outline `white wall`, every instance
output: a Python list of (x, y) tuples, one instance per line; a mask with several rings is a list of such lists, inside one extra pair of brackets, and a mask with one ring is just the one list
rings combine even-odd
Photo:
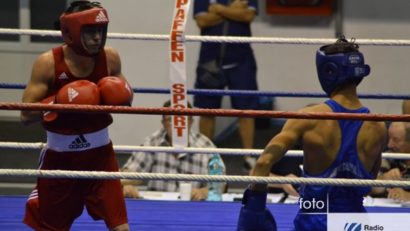
[[(253, 44), (258, 64), (258, 78), (260, 90), (292, 92), (321, 92), (316, 75), (314, 63), (314, 55), (318, 46), (307, 45), (269, 45)], [(406, 0), (385, 1), (377, 0), (344, 0), (344, 31), (347, 37), (382, 39), (409, 39), (410, 2)], [(168, 70), (169, 66), (167, 42), (130, 40), (116, 40), (108, 39), (107, 44), (118, 49), (122, 58), (123, 72), (134, 87), (168, 88), (169, 83)], [(110, 0), (102, 0), (103, 5), (109, 10), (111, 23), (108, 32), (150, 34), (169, 34), (170, 22), (173, 11), (174, 0), (151, 0), (147, 1), (125, 0), (118, 1)], [(410, 53), (410, 47), (362, 46), (366, 61), (372, 68), (371, 76), (364, 80), (359, 89), (363, 93), (380, 93), (407, 94), (407, 76), (410, 71), (410, 66), (406, 55)], [(260, 14), (252, 25), (254, 37), (288, 37), (333, 38), (335, 34), (334, 20), (330, 18), (270, 16), (264, 14), (264, 1), (260, 0)], [(26, 48), (31, 52), (12, 51), (0, 42), (0, 82), (26, 83), (30, 74), (32, 63), (38, 52), (49, 48), (49, 46), (15, 48), (22, 51)], [(117, 144), (140, 144), (144, 137), (159, 127), (160, 116), (142, 115), (115, 115), (115, 123), (110, 127), (113, 140)], [(401, 113), (399, 100), (363, 100), (375, 113)], [(324, 99), (278, 98), (276, 102), (276, 109), (293, 111), (309, 103), (320, 102)], [(188, 87), (192, 89), (194, 78), (194, 71), (199, 48), (199, 43), (187, 43), (187, 59)], [(135, 94), (133, 106), (158, 107), (169, 95)], [(22, 90), (0, 90), (0, 101), (14, 102), (20, 101)], [(197, 35), (199, 32), (190, 14), (187, 29), (187, 35)], [(218, 121), (218, 127), (222, 128), (234, 119), (221, 117)], [(0, 116), (17, 116), (17, 112), (0, 111)], [(224, 98), (224, 105), (229, 108), (229, 100)]]

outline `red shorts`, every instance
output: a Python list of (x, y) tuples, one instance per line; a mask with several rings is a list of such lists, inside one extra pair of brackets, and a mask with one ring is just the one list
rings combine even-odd
[[(107, 227), (111, 229), (117, 226), (128, 222), (123, 194), (120, 181), (116, 180), (63, 179), (55, 179), (39, 178), (35, 189), (30, 196), (26, 204), (26, 211), (24, 219), (24, 223), (36, 230), (69, 230), (75, 219), (81, 215), (85, 205), (90, 216), (96, 220), (102, 219), (106, 222)], [(102, 171), (118, 171), (118, 166), (113, 148), (110, 142), (108, 145), (80, 152), (57, 152), (50, 149), (46, 150), (42, 158), (40, 169), (47, 170), (57, 170)]]

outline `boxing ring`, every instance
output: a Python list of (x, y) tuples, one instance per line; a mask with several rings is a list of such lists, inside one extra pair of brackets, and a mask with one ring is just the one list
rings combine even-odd
[[(235, 230), (241, 205), (239, 202), (209, 202), (205, 201), (197, 202), (144, 200), (126, 199), (129, 222), (131, 230), (148, 230), (152, 231), (161, 230), (217, 230)], [(232, 117), (274, 118), (317, 119), (356, 119), (378, 121), (410, 121), (410, 115), (327, 113), (304, 113), (280, 111), (208, 109), (145, 108), (137, 107), (112, 106), (66, 105), (53, 105), (18, 103), (0, 103), (0, 110), (28, 110), (66, 112), (85, 112), (94, 113), (105, 112), (127, 114), (160, 115), (206, 115)], [(282, 177), (217, 176), (191, 175), (177, 174), (92, 172), (66, 171), (52, 171), (25, 169), (0, 169), (0, 176), (27, 177), (56, 177), (94, 179), (126, 179), (165, 180), (242, 182), (265, 183), (318, 184), (322, 185), (383, 186), (410, 187), (410, 182), (400, 181), (364, 180), (340, 179), (293, 179)], [(31, 230), (22, 223), (27, 196), (0, 196), (0, 230)], [(204, 41), (213, 42), (277, 44), (295, 44), (318, 45), (333, 43), (335, 39), (279, 38), (255, 38), (196, 36), (184, 36), (184, 42), (200, 42)], [(216, 152), (225, 155), (247, 155), (258, 156), (263, 150), (216, 149), (145, 147), (118, 145), (114, 147), (117, 152), (128, 153), (135, 151), (145, 151), (153, 152), (157, 151), (173, 153), (178, 152), (211, 154)], [(252, 95), (274, 97), (316, 97), (325, 98), (325, 94), (315, 93), (211, 90), (200, 90), (188, 89), (187, 94), (228, 95)], [(293, 220), (299, 208), (299, 204), (268, 203), (267, 207), (275, 217), (279, 230), (290, 230), (293, 226)], [(72, 230), (106, 230), (105, 224), (101, 221), (95, 221), (84, 212), (73, 224)], [(157, 40), (166, 41), (170, 40), (169, 35), (151, 35), (108, 33), (108, 38), (117, 39), (150, 40)], [(361, 45), (388, 46), (410, 46), (410, 40), (359, 40), (355, 41)], [(17, 30), (0, 28), (0, 34), (38, 35), (51, 36), (61, 36), (60, 32), (37, 30)], [(410, 207), (392, 207), (370, 206), (366, 209), (371, 213), (410, 213)], [(30, 143), (0, 142), (0, 148), (33, 149), (41, 149), (46, 144), (40, 143)], [(372, 99), (410, 99), (410, 95), (376, 94), (366, 94), (358, 97)], [(169, 94), (169, 89), (150, 89), (134, 88), (134, 93)], [(383, 153), (383, 157), (397, 159), (410, 158), (404, 153)], [(0, 83), (0, 88), (15, 89), (24, 89), (25, 85), (21, 84)], [(301, 156), (302, 152), (298, 150), (293, 150), (288, 152), (287, 156)]]
[[(130, 227), (133, 230), (142, 230), (159, 231), (170, 230), (189, 231), (193, 230), (202, 231), (207, 231), (211, 230), (220, 231), (230, 231), (235, 230), (241, 204), (240, 202), (215, 202), (157, 201), (127, 199), (126, 202)], [(26, 197), (0, 197), (0, 205), (1, 209), (0, 218), (0, 230), (19, 231), (31, 230), (21, 222), (24, 212)], [(298, 204), (267, 204), (268, 208), (275, 217), (278, 226), (278, 230), (291, 230), (293, 226), (293, 220), (298, 210)], [(90, 231), (105, 230), (105, 224), (101, 221), (93, 221), (85, 211), (75, 222), (72, 227), (72, 231), (81, 231), (86, 230)], [(367, 207), (368, 212), (377, 213), (410, 213), (410, 208), (378, 207)]]

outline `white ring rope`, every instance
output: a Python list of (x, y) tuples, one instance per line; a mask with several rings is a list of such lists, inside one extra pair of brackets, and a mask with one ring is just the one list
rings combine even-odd
[[(335, 42), (334, 38), (325, 39), (327, 38), (291, 38), (269, 37), (251, 37), (229, 36), (207, 36), (187, 35), (182, 39), (186, 42), (212, 42), (219, 43), (223, 42), (230, 43), (248, 43), (271, 44), (289, 44), (312, 45), (323, 45)], [(149, 34), (117, 33), (108, 33), (106, 37), (113, 39), (147, 40), (169, 41), (170, 35)], [(35, 35), (42, 36), (61, 37), (61, 32), (53, 30), (18, 29), (0, 28), (0, 34), (19, 35)], [(355, 42), (361, 45), (384, 46), (410, 46), (410, 40), (384, 39), (356, 39)]]
[[(182, 147), (166, 147), (144, 146), (118, 145), (114, 145), (114, 150), (118, 153), (125, 154), (135, 152), (141, 152), (152, 153), (159, 152), (172, 153), (203, 154), (211, 154), (218, 153), (224, 155), (234, 155), (243, 156), (247, 155), (252, 156), (258, 156), (264, 151), (261, 149), (244, 149), (222, 148), (204, 148)], [(18, 142), (0, 142), (0, 148), (21, 149), (26, 150), (37, 149), (41, 149), (45, 147), (47, 143), (37, 142), (33, 143), (25, 142), (26, 143)], [(382, 157), (386, 159), (398, 159), (405, 160), (410, 159), (410, 153), (382, 153)], [(295, 157), (303, 156), (303, 151), (299, 150), (289, 150), (286, 154), (286, 156)]]
[(86, 171), (47, 170), (15, 169), (0, 169), (0, 176), (29, 177), (56, 178), (105, 179), (127, 179), (150, 180), (163, 180), (167, 181), (171, 180), (182, 181), (220, 182), (233, 182), (252, 183), (275, 184), (307, 184), (322, 185), (345, 186), (361, 186), (384, 187), (410, 187), (410, 181), (392, 180), (363, 180), (353, 179), (311, 178), (270, 177), (240, 176), (212, 175), (177, 174), (149, 173), (123, 172), (108, 172)]

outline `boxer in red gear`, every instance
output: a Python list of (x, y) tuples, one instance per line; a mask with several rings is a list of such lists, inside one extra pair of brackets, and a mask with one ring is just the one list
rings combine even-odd
[(101, 100), (102, 104), (109, 105), (118, 105), (131, 106), (133, 98), (133, 91), (131, 87), (128, 82), (123, 79), (113, 76), (107, 76), (102, 79), (98, 82), (98, 86), (101, 96)]
[[(22, 102), (27, 103), (40, 102), (48, 97), (56, 95), (57, 103), (98, 104), (100, 95), (96, 85), (104, 76), (114, 76), (125, 79), (121, 71), (121, 62), (118, 52), (113, 48), (104, 46), (107, 31), (108, 19), (107, 12), (97, 3), (85, 1), (77, 1), (72, 3), (59, 19), (62, 24), (62, 32), (66, 43), (40, 55), (33, 64), (31, 77), (24, 92)], [(118, 231), (129, 231), (128, 220), (120, 180), (53, 179), (38, 178), (36, 187), (27, 200), (24, 222), (35, 230), (55, 230), (62, 231), (69, 230), (75, 219), (81, 215), (85, 207), (92, 218), (97, 220), (102, 219), (109, 230)], [(46, 170), (115, 171), (119, 170), (113, 147), (108, 132), (108, 127), (113, 121), (110, 113), (58, 113), (58, 117), (52, 120), (43, 119), (42, 111), (21, 111), (21, 119), (24, 124), (29, 124), (42, 121), (47, 134), (47, 145), (41, 152), (39, 168)]]

